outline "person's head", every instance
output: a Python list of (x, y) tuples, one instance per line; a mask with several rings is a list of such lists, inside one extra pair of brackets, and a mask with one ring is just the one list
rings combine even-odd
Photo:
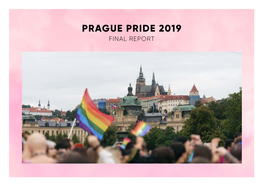
[(234, 140), (240, 136), (242, 136), (242, 134), (240, 133), (235, 133), (233, 137)]
[(211, 163), (211, 161), (206, 158), (202, 157), (195, 157), (195, 159), (194, 157), (190, 163)]
[(85, 148), (83, 147), (77, 147), (72, 150), (72, 151), (80, 153), (82, 155), (87, 157), (87, 153)]
[(175, 163), (179, 163), (186, 162), (187, 161), (187, 157), (188, 157), (186, 152), (185, 149), (184, 144), (180, 142), (175, 142), (170, 145), (172, 146), (170, 146), (174, 153), (174, 161)]
[(46, 140), (46, 143), (48, 147), (48, 156), (52, 157), (53, 158), (57, 157), (56, 156), (57, 150), (55, 149), (56, 143), (52, 141), (48, 140)]
[(36, 153), (46, 153), (47, 150), (46, 139), (44, 135), (39, 133), (34, 133), (30, 135), (27, 140), (27, 145), (29, 150), (32, 155)]
[(129, 142), (126, 146), (125, 150), (128, 150), (133, 148), (135, 144), (135, 143), (131, 141), (132, 142)]
[(71, 150), (71, 144), (69, 139), (65, 138), (58, 140), (56, 145), (55, 148), (57, 150), (67, 150), (65, 151)]
[(97, 152), (93, 150), (95, 149), (91, 148), (93, 147), (89, 147), (86, 151), (88, 158), (89, 160), (90, 158), (90, 162), (93, 163), (97, 163), (99, 158), (99, 156)]
[(70, 141), (70, 150), (73, 150), (74, 148), (74, 143), (71, 139)]
[(233, 145), (230, 150), (230, 153), (235, 157), (242, 162), (242, 145), (238, 143), (238, 144)]
[(234, 141), (234, 144), (240, 144), (238, 143), (242, 142), (242, 136), (237, 137)]
[(130, 156), (130, 154), (132, 150), (133, 149), (128, 149), (128, 150), (120, 148), (121, 152), (121, 163), (126, 163), (128, 160)]
[(186, 137), (177, 137), (175, 141), (175, 142), (179, 142), (183, 143), (186, 151), (187, 155), (190, 155), (192, 153), (193, 147), (190, 142)]
[(193, 158), (198, 157), (206, 158), (207, 159), (211, 162), (212, 160), (212, 154), (211, 150), (207, 147), (203, 146), (198, 146), (200, 145), (196, 146), (195, 146)]
[(231, 139), (227, 139), (225, 142), (225, 150), (226, 148), (229, 153), (232, 146), (233, 146), (233, 142), (235, 142)]
[(144, 142), (143, 141), (142, 148), (140, 150), (140, 156), (142, 157), (148, 154), (147, 148), (147, 144)]
[(153, 150), (152, 154), (155, 158), (156, 156), (157, 163), (174, 163), (174, 154), (173, 150), (170, 147), (160, 146), (158, 148)]
[(84, 156), (78, 152), (72, 151), (70, 151), (66, 153), (65, 154), (62, 159), (59, 160), (59, 163), (89, 163), (88, 159), (86, 159), (88, 158)]
[(117, 142), (116, 146), (119, 148), (120, 147), (122, 143), (121, 142)]

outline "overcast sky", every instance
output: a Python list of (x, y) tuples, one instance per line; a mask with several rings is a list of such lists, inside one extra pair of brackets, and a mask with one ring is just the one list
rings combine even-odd
[(155, 74), (155, 79), (158, 84), (164, 86), (165, 91), (167, 91), (170, 83), (172, 94), (180, 95), (188, 95), (194, 83), (195, 84), (201, 97), (205, 94), (206, 98), (212, 96), (216, 99), (227, 98), (229, 93), (238, 92), (242, 84), (242, 54), (239, 52), (23, 52), (22, 65), (22, 103), (37, 106), (39, 99), (41, 102), (41, 106), (46, 107), (48, 100), (50, 100), (51, 110), (57, 109), (65, 111), (74, 109), (81, 101), (85, 88), (88, 88), (91, 99), (106, 98), (112, 98), (123, 97), (128, 93), (127, 89), (130, 82), (133, 88), (133, 94), (135, 94), (136, 79), (139, 77), (140, 65), (142, 65), (143, 74), (147, 85), (151, 84), (153, 71)]

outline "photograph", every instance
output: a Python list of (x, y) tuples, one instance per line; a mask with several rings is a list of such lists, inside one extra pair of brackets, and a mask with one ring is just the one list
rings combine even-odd
[(242, 163), (242, 51), (206, 52), (112, 52), (35, 52), (22, 52), (22, 127), (22, 160), (23, 164), (35, 163), (40, 164), (48, 163), (53, 164), (75, 164), (80, 163), (103, 164), (107, 163), (116, 164), (178, 164), (182, 163), (199, 164), (207, 163), (218, 164)]

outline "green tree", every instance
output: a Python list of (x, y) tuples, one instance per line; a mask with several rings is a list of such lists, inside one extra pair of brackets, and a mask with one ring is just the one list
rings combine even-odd
[(50, 137), (50, 140), (54, 142), (56, 142), (56, 137), (53, 133)]
[(213, 138), (218, 137), (222, 139), (224, 142), (225, 137), (218, 127), (218, 123), (215, 117), (214, 116), (214, 112), (211, 110), (206, 106), (201, 106), (195, 109), (193, 109), (190, 113), (190, 118), (186, 120), (182, 130), (179, 133), (183, 136), (187, 137), (190, 139), (190, 134), (195, 134), (200, 135), (201, 138), (203, 142), (210, 142)]
[(75, 133), (72, 137), (72, 140), (74, 144), (79, 143), (80, 143), (79, 139)]
[(152, 127), (154, 128), (151, 128), (149, 132), (144, 136), (144, 139), (147, 145), (147, 149), (150, 150), (152, 150), (156, 148), (156, 140), (157, 140), (160, 135), (161, 137), (162, 131), (162, 130), (156, 127)]
[(105, 114), (110, 115), (110, 112), (105, 108), (101, 108), (103, 109), (99, 108), (100, 111)]
[[(147, 113), (153, 113), (153, 106), (151, 106), (147, 111)], [(158, 113), (160, 111), (158, 109), (154, 109), (154, 113)]]
[(128, 137), (130, 140), (135, 142), (136, 140), (136, 136), (135, 136), (130, 133), (132, 129), (133, 130), (135, 128), (136, 124), (132, 124), (125, 130), (128, 131), (129, 131)]
[(31, 108), (31, 106), (29, 105), (22, 105), (22, 108)]
[(224, 113), (226, 109), (227, 105), (227, 99), (223, 99), (217, 102), (211, 101), (213, 102), (208, 103), (207, 105), (213, 112), (214, 110), (214, 115), (217, 119), (222, 120), (226, 119), (225, 113)]
[(175, 140), (177, 136), (178, 138), (179, 134), (174, 132), (174, 128), (169, 126), (167, 127), (166, 128), (156, 140), (155, 145), (157, 147), (161, 146), (159, 145), (170, 146)]
[(112, 146), (117, 140), (117, 133), (116, 135), (117, 130), (117, 126), (113, 125), (110, 125), (106, 131), (105, 132), (103, 136), (103, 138), (101, 142), (101, 145), (104, 147), (108, 146)]
[(49, 140), (50, 140), (49, 132), (47, 131), (45, 134), (46, 139)]
[(65, 132), (63, 135), (63, 138), (67, 138), (68, 136)]
[(84, 142), (83, 146), (85, 147), (89, 146), (88, 145), (87, 137), (90, 135), (87, 135)]
[(75, 119), (79, 105), (73, 110), (72, 111), (69, 116), (68, 120), (73, 121)]
[(200, 102), (202, 101), (196, 101), (194, 106), (195, 106), (196, 108), (201, 106), (204, 105)]
[(227, 138), (233, 138), (233, 135), (236, 133), (242, 133), (242, 88), (239, 89), (241, 90), (237, 93), (229, 94), (229, 98), (227, 101), (227, 105), (226, 109), (224, 113), (226, 117), (226, 118), (222, 123), (222, 129), (223, 131), (227, 131)]
[(61, 139), (63, 138), (61, 131), (56, 137), (56, 142)]

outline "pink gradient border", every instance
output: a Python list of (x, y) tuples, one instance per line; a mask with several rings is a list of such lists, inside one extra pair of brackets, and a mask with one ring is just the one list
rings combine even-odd
[[(73, 177), (101, 177), (180, 177), (254, 177), (254, 171), (254, 10), (10, 10), (10, 60), (9, 93), (10, 99), (9, 122), (9, 168), (11, 177)], [(178, 165), (170, 164), (163, 165), (159, 164), (153, 165), (98, 164), (73, 165), (59, 164), (52, 165), (38, 164), (21, 164), (21, 140), (22, 124), (21, 120), (22, 90), (22, 53), (26, 51), (59, 51), (63, 52), (72, 51), (94, 52), (115, 51), (135, 52), (142, 51), (158, 52), (175, 51), (237, 51), (242, 52), (242, 75), (243, 105), (242, 112), (243, 124), (242, 128), (243, 144), (243, 162), (239, 165), (227, 165), (219, 164), (201, 165), (182, 164)], [(81, 24), (178, 24), (182, 24), (182, 30), (178, 33), (159, 33), (143, 34), (122, 33), (117, 35), (155, 35), (155, 42), (108, 42), (109, 33), (81, 33)]]

